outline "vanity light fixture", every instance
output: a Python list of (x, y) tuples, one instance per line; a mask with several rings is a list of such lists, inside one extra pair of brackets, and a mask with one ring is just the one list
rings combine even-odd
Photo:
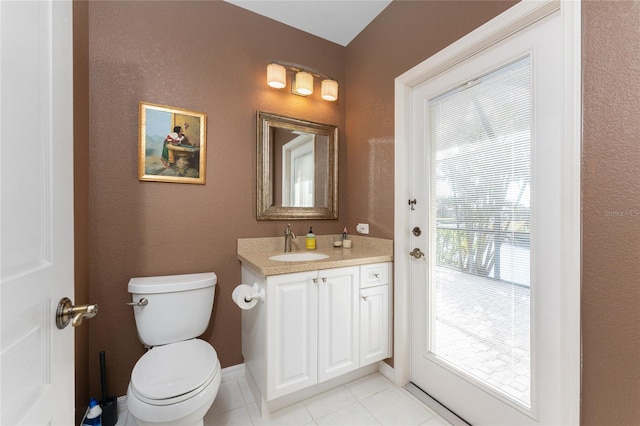
[(322, 81), (321, 88), (321, 97), (328, 101), (336, 101), (338, 94), (338, 83), (334, 80), (326, 79)]
[(292, 92), (299, 95), (306, 96), (313, 94), (313, 88), (314, 80), (312, 75), (304, 71), (300, 71), (296, 73), (292, 82)]
[(293, 71), (291, 92), (296, 95), (307, 96), (313, 94), (314, 88), (314, 78), (319, 78), (322, 80), (321, 87), (321, 97), (328, 101), (336, 101), (338, 97), (338, 82), (334, 79), (318, 72), (295, 64), (272, 62), (267, 67), (267, 84), (271, 87), (280, 89), (286, 87), (286, 82), (287, 70)]
[(267, 84), (271, 87), (280, 89), (286, 87), (286, 69), (284, 66), (274, 63), (272, 63), (267, 66)]

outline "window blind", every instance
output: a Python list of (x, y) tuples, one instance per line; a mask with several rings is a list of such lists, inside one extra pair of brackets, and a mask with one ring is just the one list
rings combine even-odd
[(435, 267), (431, 274), (434, 320), (430, 329), (431, 351), (464, 373), (526, 406), (530, 407), (530, 245), (531, 217), (530, 213), (532, 101), (530, 58), (524, 57), (497, 70), (468, 82), (430, 101), (428, 111), (431, 157), (431, 230)]
[[(496, 244), (506, 243), (528, 246), (530, 227), (530, 207), (529, 203), (530, 185), (531, 84), (529, 57), (525, 58), (464, 85), (431, 101), (429, 109), (430, 118), (432, 159), (432, 196), (434, 200), (437, 228), (443, 230), (457, 230), (456, 245), (436, 243), (439, 264), (453, 267), (470, 273), (502, 279), (528, 285), (528, 262), (507, 265), (509, 258), (496, 258)], [(526, 270), (515, 271), (514, 267)]]

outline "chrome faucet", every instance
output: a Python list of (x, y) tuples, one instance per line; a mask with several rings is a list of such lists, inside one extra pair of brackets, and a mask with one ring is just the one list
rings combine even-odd
[(291, 230), (290, 225), (288, 223), (287, 227), (284, 232), (284, 239), (285, 237), (284, 246), (284, 252), (287, 252), (285, 253), (291, 252), (291, 241), (292, 239), (296, 239), (296, 237), (295, 233)]

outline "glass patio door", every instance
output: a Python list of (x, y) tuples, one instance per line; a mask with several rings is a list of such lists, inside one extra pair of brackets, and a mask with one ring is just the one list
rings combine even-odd
[(414, 181), (419, 183), (426, 208), (417, 210), (411, 223), (425, 228), (426, 261), (415, 259), (412, 268), (411, 300), (412, 318), (411, 381), (471, 424), (552, 424), (558, 411), (556, 377), (559, 366), (560, 343), (557, 338), (561, 268), (559, 262), (560, 232), (558, 228), (561, 169), (560, 151), (562, 124), (559, 120), (561, 104), (553, 99), (561, 84), (561, 53), (553, 39), (559, 36), (559, 17), (551, 16), (416, 87), (412, 94), (413, 115), (412, 156)]
[(430, 222), (431, 252), (434, 258), (430, 272), (431, 290), (430, 342), (431, 352), (443, 362), (530, 409), (530, 241), (531, 219), (530, 208), (531, 156), (532, 92), (530, 57), (526, 56), (429, 101), (431, 177), (430, 182), (432, 217)]

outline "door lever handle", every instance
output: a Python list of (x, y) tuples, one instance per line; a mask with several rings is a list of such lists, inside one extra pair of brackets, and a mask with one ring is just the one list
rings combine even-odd
[(81, 325), (84, 319), (88, 319), (94, 317), (98, 312), (98, 305), (96, 304), (74, 306), (69, 298), (65, 298), (61, 299), (56, 310), (56, 324), (59, 329), (64, 329), (71, 321), (72, 327), (77, 327)]

